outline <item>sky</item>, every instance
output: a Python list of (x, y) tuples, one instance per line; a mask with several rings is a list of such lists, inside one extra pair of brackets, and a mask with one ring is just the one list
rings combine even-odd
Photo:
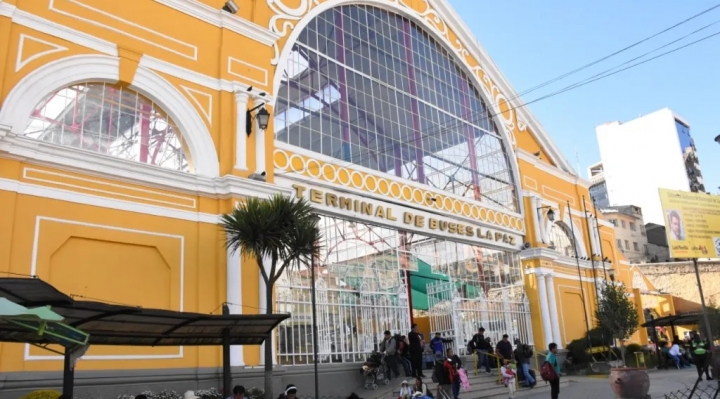
[[(602, 1), (568, 0), (449, 0), (515, 90), (519, 93), (606, 56), (663, 30), (717, 4), (718, 0), (671, 1), (667, 0), (610, 0)], [(716, 194), (720, 185), (720, 145), (713, 140), (720, 132), (720, 34), (709, 39), (612, 76), (534, 103), (527, 105), (568, 160), (583, 177), (587, 177), (587, 166), (600, 160), (595, 131), (597, 125), (614, 121), (625, 122), (660, 109), (667, 107), (689, 122), (698, 153), (706, 190)], [(647, 57), (654, 56), (720, 31), (720, 7), (651, 40), (552, 84), (522, 96), (526, 103), (618, 65), (708, 25), (713, 25)]]

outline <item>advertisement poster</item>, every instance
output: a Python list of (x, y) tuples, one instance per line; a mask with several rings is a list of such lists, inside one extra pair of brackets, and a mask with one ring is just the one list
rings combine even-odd
[(720, 258), (720, 197), (706, 194), (660, 189), (659, 191), (664, 217), (670, 256), (674, 258)]

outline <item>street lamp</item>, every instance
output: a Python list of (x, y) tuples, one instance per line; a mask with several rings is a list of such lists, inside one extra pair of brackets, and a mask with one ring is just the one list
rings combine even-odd
[(720, 143), (720, 135), (719, 135), (715, 137), (714, 141), (718, 143), (719, 145)]
[[(264, 106), (266, 104), (261, 104), (247, 111), (246, 118), (246, 132), (248, 136), (252, 133), (252, 124), (253, 120), (257, 120), (258, 126), (260, 130), (266, 130), (269, 123), (270, 114)], [(252, 112), (256, 111), (257, 109), (258, 111), (254, 118)]]
[[(311, 292), (312, 320), (313, 342), (314, 381), (315, 387), (315, 399), (319, 399), (319, 384), (318, 361), (318, 332), (317, 325), (316, 302), (316, 283), (315, 279), (316, 257), (314, 251), (311, 258)], [(320, 223), (321, 219), (320, 215), (314, 215), (315, 221), (318, 225)]]
[(550, 222), (554, 222), (555, 220), (555, 213), (552, 208), (553, 207), (547, 206), (542, 206), (537, 208), (538, 214), (541, 215), (541, 210), (544, 209), (548, 209), (548, 210), (546, 214)]

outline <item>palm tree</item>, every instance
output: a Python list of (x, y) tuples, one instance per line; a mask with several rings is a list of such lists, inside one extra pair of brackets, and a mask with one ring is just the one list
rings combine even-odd
[[(305, 199), (291, 198), (278, 194), (269, 199), (249, 198), (230, 213), (221, 217), (221, 224), (227, 236), (226, 247), (233, 252), (240, 250), (242, 255), (255, 259), (266, 287), (266, 314), (273, 314), (273, 286), (287, 269), (304, 265), (308, 267), (319, 250), (320, 230), (318, 224), (318, 219), (309, 203)], [(271, 342), (266, 342), (264, 353), (265, 373), (265, 399), (273, 399), (272, 378), (273, 363)]]

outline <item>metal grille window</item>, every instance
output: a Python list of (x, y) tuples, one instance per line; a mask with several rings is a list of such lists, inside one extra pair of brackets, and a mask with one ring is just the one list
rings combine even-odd
[(480, 93), (446, 49), (408, 19), (371, 6), (352, 5), (333, 8), (319, 15), (301, 33), (287, 62), (275, 109), (275, 136), (277, 140), (350, 163), (429, 185), (435, 188), (516, 211), (518, 207), (513, 177), (505, 147), (489, 109)]
[[(531, 329), (524, 308), (522, 271), (517, 255), (346, 220), (324, 216), (321, 220), (324, 241), (320, 255), (315, 264), (318, 325), (318, 350), (321, 362), (362, 362), (380, 344), (384, 330), (406, 335), (410, 328), (410, 306), (406, 271), (410, 271), (412, 290), (426, 292), (427, 304), (413, 304), (419, 311), (427, 310), (430, 315), (439, 315), (437, 320), (455, 317), (465, 318), (464, 334), (477, 327), (482, 317), (504, 323), (502, 327), (531, 343)], [(305, 268), (287, 270), (277, 285), (277, 311), (293, 315), (277, 329), (278, 359), (281, 364), (308, 364), (312, 362), (313, 351), (312, 342), (311, 271)], [(431, 303), (431, 287), (436, 281), (451, 282), (466, 305), (451, 316), (439, 313), (448, 307), (436, 301)], [(485, 310), (477, 307), (481, 297), (487, 298)], [(499, 317), (504, 311), (508, 316)]]
[(550, 242), (550, 247), (567, 256), (571, 257), (576, 255), (576, 251), (573, 240), (568, 230), (562, 222), (556, 222), (551, 227), (548, 233), (548, 237)]
[(37, 105), (33, 112), (23, 136), (47, 142), (175, 170), (189, 172), (191, 167), (185, 154), (185, 146), (178, 128), (165, 112), (158, 105), (136, 92), (117, 86), (101, 83), (81, 83), (53, 92)]

